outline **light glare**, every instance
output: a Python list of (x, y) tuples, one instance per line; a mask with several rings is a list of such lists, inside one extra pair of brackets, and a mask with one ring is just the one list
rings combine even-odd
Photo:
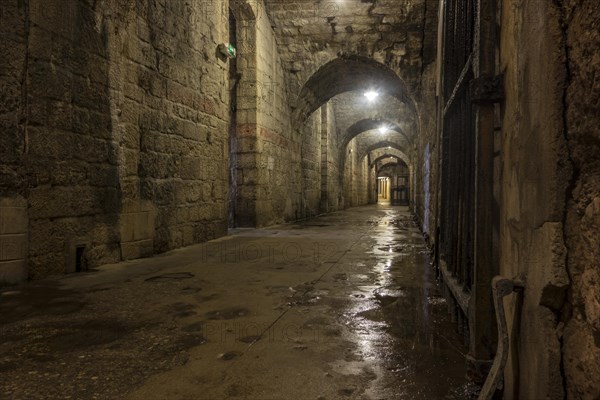
[(364, 94), (364, 95), (368, 100), (369, 101), (374, 101), (379, 95), (380, 94), (374, 91), (369, 91)]

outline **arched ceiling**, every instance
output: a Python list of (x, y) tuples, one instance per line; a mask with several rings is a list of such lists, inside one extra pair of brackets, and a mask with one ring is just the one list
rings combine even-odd
[[(377, 176), (386, 176), (391, 177), (394, 175), (402, 172), (402, 169), (406, 168), (403, 164), (393, 163), (395, 162), (390, 162), (381, 166), (377, 171)], [(403, 172), (407, 172), (406, 170)]]
[(382, 147), (369, 152), (369, 156), (370, 164), (372, 165), (378, 161), (384, 158), (389, 157), (394, 157), (401, 160), (406, 164), (409, 165), (409, 160), (406, 154), (402, 151), (398, 149), (394, 148)]
[[(438, 0), (264, 0), (266, 11), (277, 40), (277, 53), (281, 60), (286, 78), (286, 89), (293, 98), (294, 120), (299, 126), (314, 112), (327, 103), (332, 107), (338, 143), (344, 159), (347, 144), (354, 139), (358, 153), (366, 156), (367, 149), (379, 142), (388, 142), (405, 153), (406, 159), (410, 160), (414, 139), (419, 133), (420, 121), (415, 100), (418, 95), (424, 68), (435, 60), (436, 53)], [(384, 136), (375, 131), (379, 128), (376, 121), (390, 123), (391, 130)], [(377, 91), (380, 95), (374, 102), (366, 103), (364, 93), (368, 91)]]
[(381, 156), (376, 159), (371, 161), (370, 166), (374, 165), (385, 160), (387, 160), (397, 163), (400, 161), (401, 161), (398, 157), (390, 154), (386, 154), (386, 155)]
[(434, 61), (437, 23), (438, 0), (412, 0), (408, 1), (386, 0), (265, 0), (268, 15), (277, 37), (284, 65), (288, 73), (296, 78), (296, 86), (291, 89), (296, 91), (323, 65), (341, 55), (358, 55), (371, 58), (385, 64), (406, 82), (409, 88), (417, 87), (423, 65)]
[(358, 153), (361, 158), (365, 157), (369, 150), (370, 149), (380, 143), (384, 143), (388, 145), (387, 147), (392, 147), (401, 150), (408, 157), (410, 157), (412, 146), (403, 136), (395, 132), (389, 132), (385, 134), (381, 134), (378, 130), (373, 130), (364, 132), (356, 136), (353, 140), (356, 144), (356, 148)]
[(407, 87), (400, 77), (385, 65), (368, 58), (356, 56), (343, 56), (335, 59), (324, 65), (311, 76), (301, 89), (296, 104), (296, 114), (300, 120), (304, 120), (316, 110), (332, 98), (341, 94), (351, 92), (363, 93), (369, 91), (373, 91), (393, 97), (415, 112), (415, 104)]
[(396, 166), (404, 165), (404, 163), (399, 161), (397, 158), (393, 157), (388, 157), (378, 161), (377, 166), (377, 171), (381, 171), (384, 168), (391, 165)]
[(386, 154), (375, 159), (371, 162), (370, 166), (376, 166), (378, 170), (379, 169), (388, 163), (393, 163), (407, 167), (407, 166), (406, 162), (399, 157), (394, 155), (388, 154)]
[(381, 136), (380, 128), (384, 127), (388, 130), (384, 134), (394, 135), (398, 134), (405, 139), (407, 143), (412, 143), (412, 138), (409, 137), (398, 123), (387, 119), (360, 119), (345, 130), (344, 136), (342, 138), (342, 142), (346, 144), (359, 135), (366, 132), (377, 131)]
[(378, 129), (373, 129), (368, 131), (364, 131), (354, 137), (352, 140), (356, 140), (359, 145), (362, 143), (367, 143), (371, 144), (380, 141), (390, 141), (398, 144), (404, 147), (404, 149), (408, 151), (412, 146), (411, 142), (410, 142), (401, 134), (397, 132), (390, 130), (385, 133), (381, 133)]
[[(403, 146), (394, 141), (386, 140), (380, 140), (372, 143), (361, 143), (359, 150), (358, 148), (359, 160), (361, 160), (368, 155), (367, 154), (371, 153), (375, 154), (375, 152), (380, 150), (384, 151), (392, 149), (398, 150), (404, 154), (408, 155), (409, 154)], [(407, 164), (409, 165), (412, 163), (408, 162)]]
[[(396, 154), (408, 165), (410, 165), (410, 149), (409, 145), (401, 135), (397, 134), (383, 138), (377, 131), (369, 131), (356, 136), (349, 144), (356, 144), (356, 150), (358, 155), (358, 159), (361, 163), (369, 153), (374, 150), (379, 148), (386, 149), (394, 149)], [(343, 167), (347, 160), (346, 154), (348, 154), (345, 147), (341, 152), (341, 166)]]

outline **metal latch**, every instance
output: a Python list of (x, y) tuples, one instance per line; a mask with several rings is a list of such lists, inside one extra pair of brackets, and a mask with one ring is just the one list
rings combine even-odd
[(504, 82), (503, 75), (498, 75), (496, 76), (481, 76), (470, 81), (470, 98), (473, 103), (498, 103), (504, 99)]

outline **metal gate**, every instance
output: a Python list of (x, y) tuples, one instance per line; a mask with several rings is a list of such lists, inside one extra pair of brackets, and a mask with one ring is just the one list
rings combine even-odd
[(491, 280), (495, 273), (492, 260), (493, 190), (493, 135), (495, 88), (491, 87), (498, 80), (494, 78), (495, 58), (495, 32), (490, 23), (495, 24), (495, 0), (444, 0), (441, 6), (441, 62), (439, 94), (440, 102), (439, 117), (441, 144), (441, 188), (437, 248), (437, 266), (442, 279), (451, 314), (469, 347), (470, 372), (473, 379), (480, 381), (484, 379), (494, 354), (496, 337), (491, 289)]
[(443, 60), (443, 96), (445, 105), (442, 114), (442, 172), (441, 201), (443, 205), (440, 216), (441, 235), (440, 240), (440, 258), (442, 262), (440, 268), (448, 285), (454, 295), (449, 298), (452, 309), (452, 313), (465, 337), (465, 341), (469, 342), (468, 311), (468, 301), (473, 280), (474, 203), (473, 198), (475, 179), (474, 159), (475, 155), (475, 123), (469, 95), (468, 82), (473, 79), (472, 64), (472, 57), (474, 38), (475, 8), (473, 0), (463, 1), (451, 0), (447, 3), (445, 14)]

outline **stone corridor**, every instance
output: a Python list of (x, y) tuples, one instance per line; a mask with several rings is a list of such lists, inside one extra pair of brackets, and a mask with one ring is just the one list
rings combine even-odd
[(0, 400), (33, 399), (246, 399), (267, 400), (342, 399), (600, 400), (600, 0), (0, 0)]
[(253, 230), (241, 230), (225, 238), (175, 251), (153, 258), (106, 266), (85, 274), (37, 282), (21, 289), (8, 289), (0, 292), (1, 331), (4, 339), (0, 345), (1, 398), (12, 399), (224, 399), (466, 399), (474, 390), (465, 380), (464, 345), (449, 320), (445, 298), (441, 297), (423, 238), (406, 209), (381, 205), (356, 208), (293, 224)]

